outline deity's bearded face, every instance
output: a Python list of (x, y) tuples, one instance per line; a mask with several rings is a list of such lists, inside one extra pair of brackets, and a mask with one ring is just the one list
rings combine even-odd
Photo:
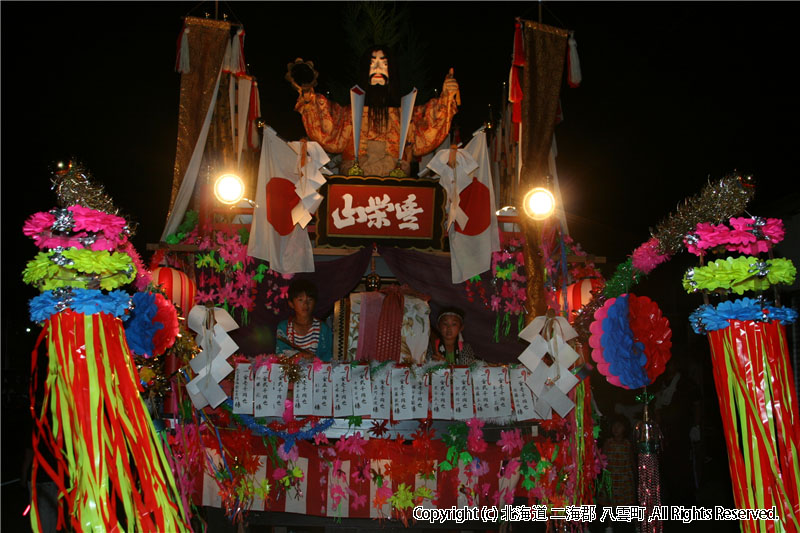
[(388, 69), (388, 61), (384, 54), (383, 50), (377, 50), (372, 52), (370, 63), (369, 77), (370, 85), (385, 85), (389, 82)]

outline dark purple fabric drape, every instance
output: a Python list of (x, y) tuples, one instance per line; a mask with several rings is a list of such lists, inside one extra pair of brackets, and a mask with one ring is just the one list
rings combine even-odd
[(372, 247), (364, 247), (351, 255), (325, 262), (315, 261), (315, 273), (298, 273), (295, 278), (309, 279), (318, 287), (319, 293), (315, 308), (315, 316), (321, 318), (325, 317), (332, 312), (336, 301), (346, 296), (354, 290), (364, 275), (372, 254)]
[(431, 323), (434, 328), (436, 318), (443, 307), (453, 305), (463, 309), (466, 315), (463, 335), (466, 341), (471, 344), (479, 358), (488, 362), (498, 362), (507, 363), (516, 361), (517, 356), (523, 351), (525, 344), (515, 338), (503, 340), (499, 343), (494, 343), (493, 338), (496, 315), (494, 311), (484, 308), (481, 302), (469, 302), (466, 295), (464, 283), (453, 285), (449, 258), (410, 250), (386, 247), (379, 247), (379, 253), (400, 283), (406, 284), (415, 290), (431, 296)]
[[(296, 278), (308, 279), (316, 285), (319, 291), (314, 315), (322, 319), (332, 312), (336, 301), (348, 295), (358, 284), (362, 278), (371, 258), (372, 248), (366, 247), (350, 255), (330, 261), (315, 261), (315, 272), (296, 274)], [(229, 333), (240, 348), (239, 352), (249, 356), (253, 356), (264, 353), (273, 353), (275, 348), (275, 333), (279, 322), (290, 317), (290, 311), (287, 305), (277, 314), (265, 306), (264, 295), (260, 293), (256, 301), (256, 308), (249, 316), (248, 324)]]

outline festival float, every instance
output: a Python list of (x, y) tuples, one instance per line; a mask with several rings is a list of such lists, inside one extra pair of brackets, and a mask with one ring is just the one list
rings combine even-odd
[[(35, 435), (61, 458), (53, 475), (74, 514), (60, 517), (77, 529), (114, 526), (120, 513), (143, 531), (201, 530), (215, 507), (233, 523), (283, 523), (293, 514), (313, 519), (387, 519), (411, 526), (424, 515), (414, 509), (474, 508), (478, 514), (460, 517), (472, 525), (534, 519), (561, 528), (595, 520), (594, 496), (605, 462), (597, 447), (590, 374), (593, 365), (613, 386), (642, 390), (642, 403), (670, 356), (670, 327), (653, 300), (629, 293), (638, 280), (682, 249), (685, 236), (741, 214), (754, 191), (748, 179), (734, 174), (712, 184), (666, 220), (606, 283), (595, 264), (601, 262), (570, 239), (564, 217), (550, 216), (558, 194), (553, 137), (564, 70), (572, 87), (581, 82), (575, 43), (568, 30), (517, 19), (506, 104), (501, 119), (477, 130), (465, 144), (451, 141), (451, 121), (462, 102), (454, 71), (450, 69), (437, 96), (417, 103), (417, 91), (395, 95), (395, 62), (387, 45), (364, 49), (363, 72), (344, 104), (315, 91), (319, 75), (312, 61), (297, 58), (287, 64), (286, 80), (295, 88), (306, 137), (288, 142), (262, 120), (258, 83), (246, 69), (243, 27), (225, 21), (186, 17), (178, 42), (176, 68), (181, 74), (179, 127), (169, 215), (147, 269), (127, 240), (127, 227), (77, 161), (55, 172), (60, 207), (30, 218), (24, 229), (44, 251), (27, 267), (24, 279), (45, 291), (31, 305), (31, 318), (46, 325), (40, 338), (50, 354), (44, 407), (37, 414)], [(716, 378), (719, 392), (741, 384), (725, 407), (753, 414), (725, 426), (742, 507), (776, 502), (797, 514), (797, 410), (779, 321), (792, 320), (791, 311), (748, 302), (760, 315), (722, 316), (767, 323), (767, 340), (754, 340), (752, 349), (765, 352), (763, 371), (780, 379), (764, 397), (764, 382), (749, 380), (729, 362)], [(660, 530), (658, 472), (656, 430), (647, 419), (639, 429), (640, 505), (647, 509), (647, 529)], [(747, 288), (761, 289), (760, 280), (787, 281), (794, 269), (773, 258), (757, 271), (731, 264)], [(756, 428), (775, 439), (743, 450), (735, 436), (774, 411), (780, 405), (779, 425)], [(772, 244), (777, 236), (775, 224), (755, 218), (736, 230)], [(713, 357), (733, 359), (731, 343), (714, 328)], [(459, 325), (455, 341), (437, 329), (448, 315)], [(767, 481), (756, 481), (745, 467), (756, 454)], [(705, 273), (697, 268), (684, 285), (705, 290)], [(703, 307), (700, 330), (718, 322), (714, 311)], [(133, 296), (117, 288), (134, 280), (138, 291)], [(62, 364), (89, 366), (73, 376)], [(312, 297), (311, 310), (301, 307), (302, 297)], [(291, 313), (314, 320), (295, 323)], [(787, 517), (784, 530), (798, 530)]]

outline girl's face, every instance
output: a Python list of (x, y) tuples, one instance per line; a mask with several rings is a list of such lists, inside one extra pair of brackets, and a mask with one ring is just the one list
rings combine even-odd
[(457, 316), (447, 315), (440, 320), (438, 324), (442, 338), (445, 344), (449, 346), (453, 345), (457, 342), (459, 333), (463, 330), (463, 326), (462, 322)]
[(621, 422), (615, 422), (612, 426), (612, 433), (615, 438), (622, 438), (625, 432), (625, 427), (623, 423)]
[(289, 307), (293, 310), (296, 318), (304, 321), (310, 318), (315, 306), (315, 299), (304, 293), (302, 293), (288, 301)]

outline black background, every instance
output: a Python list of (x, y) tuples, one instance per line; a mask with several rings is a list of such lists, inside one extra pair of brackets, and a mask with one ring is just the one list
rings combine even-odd
[[(707, 182), (736, 169), (755, 174), (759, 185), (750, 212), (764, 216), (787, 216), (799, 207), (796, 164), (798, 104), (796, 84), (795, 3), (558, 2), (543, 4), (543, 22), (575, 31), (584, 81), (580, 88), (561, 91), (565, 121), (557, 127), (558, 171), (571, 234), (589, 252), (607, 257), (606, 274), (650, 234), (648, 230)], [(3, 482), (16, 477), (16, 447), (7, 437), (16, 433), (37, 326), (28, 321), (25, 303), (35, 293), (21, 284), (20, 271), (37, 250), (21, 234), (22, 223), (29, 214), (51, 208), (56, 202), (48, 187), (51, 164), (74, 155), (84, 162), (126, 215), (140, 223), (134, 243), (144, 256), (145, 243), (157, 242), (166, 220), (176, 143), (179, 77), (174, 71), (176, 44), (184, 15), (214, 14), (214, 3), (138, 2), (45, 3), (2, 2), (2, 265)], [(428, 88), (438, 88), (451, 66), (460, 84), (463, 105), (456, 119), (464, 139), (487, 119), (490, 104), (497, 110), (510, 65), (515, 16), (537, 20), (538, 3), (470, 2), (397, 4), (411, 10), (416, 31), (428, 45)], [(315, 61), (323, 91), (348, 52), (340, 30), (342, 3), (220, 3), (220, 10), (245, 25), (245, 57), (260, 86), (264, 119), (284, 138), (292, 141), (304, 134), (299, 117), (292, 109), (296, 94), (283, 79), (287, 63), (299, 56)], [(706, 357), (705, 339), (687, 333), (686, 316), (698, 299), (679, 294), (680, 272), (695, 259), (682, 255), (658, 270), (635, 291), (656, 299), (674, 324), (677, 357)], [(598, 398), (613, 391), (596, 379)], [(3, 502), (3, 518), (21, 512)]]

